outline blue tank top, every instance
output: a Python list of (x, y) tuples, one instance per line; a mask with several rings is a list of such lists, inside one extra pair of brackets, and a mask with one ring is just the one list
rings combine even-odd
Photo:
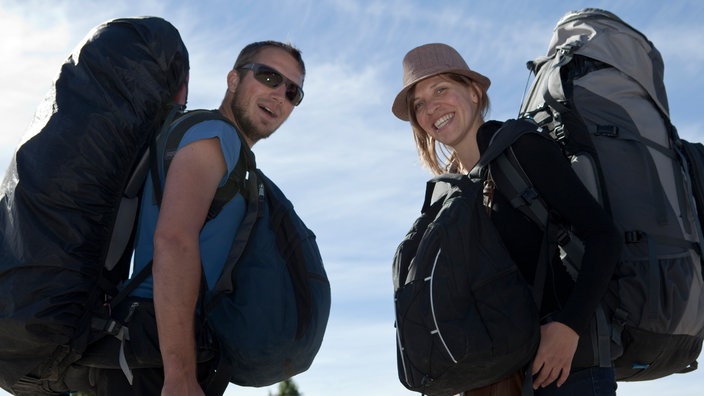
[[(206, 222), (200, 234), (200, 247), (201, 261), (208, 287), (212, 287), (219, 277), (224, 267), (230, 247), (245, 213), (245, 202), (243, 196), (239, 193), (231, 200), (225, 204), (218, 216)], [(158, 206), (153, 198), (154, 194), (151, 173), (145, 182), (136, 235), (133, 269), (133, 275), (137, 273), (151, 261), (154, 253), (153, 238), (159, 211)], [(197, 124), (190, 128), (185, 134), (179, 145), (178, 150), (193, 141), (218, 137), (227, 167), (227, 173), (220, 182), (220, 186), (224, 185), (229, 175), (233, 170), (239, 158), (241, 141), (233, 127), (224, 121), (218, 120), (208, 120)], [(138, 297), (153, 298), (153, 280), (151, 275), (130, 294)]]

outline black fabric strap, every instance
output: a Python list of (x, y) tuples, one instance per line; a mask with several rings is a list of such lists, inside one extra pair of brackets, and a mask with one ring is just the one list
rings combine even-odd
[(533, 376), (532, 372), (533, 360), (532, 358), (527, 366), (524, 371), (524, 377), (522, 389), (521, 396), (534, 396), (533, 383)]
[(145, 280), (152, 272), (153, 260), (150, 260), (148, 264), (144, 267), (134, 276), (129, 280), (116, 296), (112, 299), (110, 303), (112, 307), (116, 306), (121, 302)]
[(161, 137), (168, 135), (170, 127), (176, 118), (183, 114), (184, 107), (179, 105), (173, 105), (166, 118), (162, 126), (160, 131), (152, 141), (151, 140), (150, 147), (151, 159), (150, 164), (152, 179), (155, 197), (157, 204), (161, 204), (161, 198), (163, 194), (163, 190), (160, 182), (159, 173), (159, 151), (157, 143), (159, 142)]
[[(252, 230), (259, 216), (261, 206), (265, 204), (263, 192), (263, 188), (257, 178), (256, 171), (251, 171), (247, 180), (247, 211), (244, 218), (241, 223), (226, 261), (227, 265), (223, 270), (222, 274), (231, 274), (234, 270), (235, 265), (243, 253)], [(223, 395), (230, 381), (230, 374), (232, 367), (231, 363), (220, 354), (217, 362), (216, 369), (204, 390), (205, 396), (219, 396)], [(202, 307), (203, 318), (207, 311), (224, 293), (233, 291), (234, 287), (232, 280), (232, 276), (226, 276), (222, 275), (213, 289), (216, 293), (214, 299), (206, 304), (202, 295), (204, 303)]]
[(175, 109), (180, 111), (165, 122), (159, 135), (154, 143), (151, 151), (157, 155), (152, 156), (151, 167), (152, 180), (154, 191), (154, 199), (159, 206), (163, 195), (161, 176), (166, 174), (181, 141), (186, 132), (195, 125), (201, 122), (211, 120), (220, 120), (231, 125), (237, 132), (241, 142), (239, 160), (230, 174), (225, 184), (217, 189), (215, 196), (208, 211), (207, 220), (216, 217), (222, 209), (237, 193), (241, 191), (247, 170), (255, 169), (247, 164), (253, 162), (250, 158), (253, 157), (245, 141), (230, 120), (225, 117), (217, 110), (195, 110), (183, 113), (182, 109)]
[[(254, 225), (260, 216), (260, 209), (265, 204), (263, 187), (259, 181), (255, 171), (251, 171), (247, 180), (247, 210), (236, 235), (226, 261), (226, 265), (223, 270), (222, 274), (232, 273), (244, 250)], [(226, 276), (221, 276), (218, 282), (213, 289), (216, 293), (230, 293), (234, 290), (234, 286), (232, 282), (232, 277)]]

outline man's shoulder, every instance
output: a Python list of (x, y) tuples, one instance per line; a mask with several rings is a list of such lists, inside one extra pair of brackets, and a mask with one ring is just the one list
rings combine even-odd
[(218, 122), (229, 126), (233, 129), (235, 129), (234, 123), (230, 120), (217, 109), (195, 109), (183, 112), (183, 114), (179, 116), (177, 123), (187, 122), (188, 124), (195, 125), (207, 122)]
[(188, 134), (194, 133), (219, 134), (223, 133), (237, 135), (237, 130), (233, 122), (216, 110), (198, 109), (200, 110), (191, 110), (184, 113), (174, 126), (178, 128), (178, 123), (183, 123), (187, 130)]

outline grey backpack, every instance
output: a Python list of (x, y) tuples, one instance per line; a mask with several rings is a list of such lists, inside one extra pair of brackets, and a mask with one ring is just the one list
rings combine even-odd
[[(682, 149), (683, 144), (670, 120), (667, 98), (663, 80), (663, 63), (659, 52), (645, 36), (609, 12), (596, 8), (567, 13), (557, 24), (546, 56), (538, 58), (528, 64), (535, 77), (521, 108), (521, 117), (533, 119), (561, 144), (576, 173), (601, 204), (607, 209), (623, 236), (623, 253), (597, 321), (597, 328), (601, 328), (595, 363), (615, 365), (617, 380), (628, 381), (647, 380), (696, 369), (696, 360), (700, 353), (704, 331), (704, 296), (701, 259), (702, 233), (696, 205), (693, 195), (688, 164)], [(572, 273), (576, 275), (579, 265), (579, 253), (566, 253), (566, 263), (573, 263)]]

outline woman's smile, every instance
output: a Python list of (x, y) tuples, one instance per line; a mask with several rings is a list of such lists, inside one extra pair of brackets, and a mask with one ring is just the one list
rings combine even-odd
[(438, 131), (443, 127), (451, 120), (454, 118), (455, 113), (448, 113), (443, 116), (439, 119), (433, 124), (434, 126)]

